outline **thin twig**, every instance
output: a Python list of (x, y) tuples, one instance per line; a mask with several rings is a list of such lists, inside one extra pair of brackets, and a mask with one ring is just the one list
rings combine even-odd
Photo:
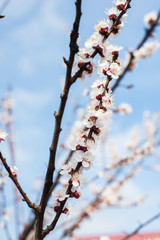
[(10, 178), (11, 178), (15, 185), (18, 190), (22, 196), (24, 201), (28, 204), (27, 205), (35, 211), (37, 212), (39, 211), (39, 207), (36, 204), (32, 203), (26, 194), (23, 190), (16, 176), (14, 176), (9, 166), (6, 161), (6, 160), (3, 156), (1, 152), (0, 153), (0, 158), (3, 164), (3, 165), (8, 173)]
[[(7, 208), (7, 200), (5, 195), (4, 186), (1, 191), (2, 191), (2, 196), (1, 194), (2, 200), (2, 208), (4, 209), (4, 213), (6, 208)], [(4, 226), (4, 230), (6, 234), (7, 239), (9, 240), (13, 240), (10, 233), (8, 226), (8, 222), (6, 221), (5, 220)]]

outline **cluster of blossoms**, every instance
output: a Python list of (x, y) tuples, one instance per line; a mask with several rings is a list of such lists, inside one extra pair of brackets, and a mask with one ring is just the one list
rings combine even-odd
[[(128, 147), (133, 153), (127, 154), (125, 158), (120, 158), (118, 154), (113, 153), (115, 159), (117, 160), (107, 165), (107, 170), (109, 169), (111, 170), (107, 172), (105, 168), (103, 172), (101, 171), (99, 175), (103, 181), (104, 180), (108, 180), (106, 185), (106, 181), (104, 186), (98, 184), (98, 186), (92, 182), (89, 184), (89, 188), (96, 197), (94, 202), (93, 200), (89, 205), (83, 206), (83, 213), (79, 216), (78, 221), (78, 227), (84, 219), (82, 216), (87, 216), (97, 210), (112, 206), (117, 207), (129, 207), (138, 206), (146, 200), (146, 196), (144, 195), (139, 196), (138, 192), (134, 200), (129, 198), (130, 197), (123, 187), (131, 179), (142, 170), (143, 166), (141, 160), (147, 156), (154, 153), (153, 152), (155, 148), (158, 143), (156, 143), (156, 135), (159, 125), (159, 113), (154, 113), (153, 118), (149, 112), (144, 112), (144, 123), (145, 129), (146, 141), (142, 144), (139, 136), (140, 132), (139, 128), (135, 129), (128, 143)], [(120, 167), (127, 166), (125, 165), (132, 164), (129, 169), (130, 169), (124, 177), (124, 171), (118, 171)], [(117, 176), (117, 172), (122, 173)], [(74, 224), (71, 229), (74, 229)], [(157, 170), (158, 165), (155, 169)], [(118, 170), (115, 169), (118, 168)]]
[[(157, 49), (160, 48), (160, 42), (155, 40), (146, 43), (141, 47), (135, 51), (133, 52), (131, 51), (134, 57), (131, 63), (129, 70), (132, 70), (137, 63), (140, 59), (144, 59), (149, 57), (152, 56)], [(158, 17), (156, 12), (154, 11), (153, 11), (149, 13), (144, 17), (144, 23), (147, 27), (147, 29), (151, 29), (153, 25), (158, 24)], [(130, 56), (130, 52), (128, 55), (127, 53), (125, 64), (124, 62), (124, 66), (127, 66), (130, 60), (131, 54)], [(151, 35), (151, 37), (155, 37), (153, 36)]]
[[(71, 227), (66, 230), (69, 234), (73, 236), (73, 232), (77, 227), (78, 226), (79, 227), (83, 220), (87, 217), (92, 213), (97, 210), (112, 206), (117, 207), (131, 207), (140, 205), (147, 198), (144, 196), (139, 196), (139, 192), (137, 197), (136, 195), (135, 200), (129, 198), (128, 194), (128, 190), (127, 193), (123, 187), (129, 180), (130, 180), (139, 172), (140, 168), (141, 167), (135, 167), (129, 171), (126, 176), (116, 178), (111, 182), (107, 185), (105, 180), (105, 184), (103, 187), (99, 187), (99, 185), (93, 185), (93, 181), (89, 187), (93, 186), (92, 187), (92, 189), (90, 189), (96, 196), (94, 201), (93, 201), (89, 204), (83, 205), (82, 209), (83, 209), (81, 214), (78, 217), (76, 221)], [(70, 238), (73, 239), (75, 238)]]
[(146, 58), (152, 56), (152, 55), (160, 46), (160, 42), (156, 41), (151, 41), (153, 42), (149, 42), (145, 44), (144, 45), (144, 46), (139, 49), (140, 50), (135, 51), (134, 56), (137, 62), (140, 58), (141, 59)]
[[(127, 0), (115, 0), (116, 7), (106, 11), (110, 18), (107, 21), (103, 20), (98, 23), (95, 27), (96, 32), (85, 42), (85, 47), (78, 52), (76, 62), (76, 71), (83, 68), (81, 77), (84, 77), (86, 73), (90, 75), (93, 71), (93, 64), (91, 63), (92, 55), (95, 51), (100, 55), (100, 59), (98, 63), (97, 71), (99, 78), (95, 80), (91, 87), (90, 98), (90, 103), (88, 107), (86, 115), (79, 130), (75, 131), (73, 140), (70, 144), (70, 149), (74, 152), (72, 158), (64, 165), (63, 165), (60, 173), (66, 178), (66, 188), (56, 190), (53, 193), (54, 204), (53, 204), (55, 212), (59, 210), (61, 202), (65, 201), (68, 198), (79, 198), (81, 194), (82, 176), (82, 169), (89, 169), (92, 165), (95, 157), (93, 153), (97, 146), (98, 142), (102, 141), (103, 132), (105, 131), (105, 126), (104, 121), (110, 113), (110, 109), (114, 106), (112, 91), (108, 88), (109, 82), (113, 79), (117, 79), (120, 73), (119, 51), (123, 48), (110, 44), (110, 42), (105, 40), (107, 37), (111, 27), (114, 24), (122, 10), (126, 8)], [(118, 35), (124, 24), (127, 15), (125, 13), (122, 18), (116, 23), (111, 35)], [(63, 213), (68, 213), (68, 208), (64, 206)]]
[[(89, 184), (89, 188), (96, 197), (95, 201), (90, 204), (83, 207), (84, 212), (83, 216), (87, 216), (98, 209), (104, 208), (112, 206), (121, 207), (125, 207), (138, 206), (146, 200), (146, 196), (142, 195), (143, 196), (136, 196), (135, 200), (129, 198), (128, 193), (129, 192), (123, 191), (123, 186), (138, 173), (139, 173), (143, 166), (142, 164), (137, 164), (136, 160), (140, 161), (143, 158), (153, 153), (153, 151), (156, 145), (156, 134), (158, 129), (159, 123), (159, 113), (155, 113), (152, 118), (150, 112), (144, 112), (144, 121), (146, 140), (142, 145), (141, 143), (139, 134), (140, 132), (139, 128), (135, 128), (135, 129), (128, 143), (128, 148), (132, 151), (132, 155), (128, 155), (124, 158), (119, 159), (119, 155), (112, 151), (113, 158), (117, 161), (111, 163), (106, 167), (111, 169), (111, 171), (106, 171), (105, 169), (99, 173), (99, 177), (104, 180), (107, 180), (107, 184), (105, 183), (104, 187), (101, 185), (97, 185), (92, 182)], [(134, 163), (135, 163), (126, 175), (121, 177), (121, 173), (117, 178), (117, 172), (115, 168), (123, 166)], [(81, 214), (78, 221), (78, 225), (84, 220)], [(159, 168), (159, 166), (155, 166), (156, 168), (156, 172)], [(112, 147), (113, 149), (113, 142)]]
[[(123, 14), (123, 16), (118, 21), (117, 19), (122, 10), (126, 9), (127, 1), (125, 0), (118, 0), (114, 1), (116, 6), (111, 8), (107, 10), (106, 14), (108, 15), (108, 19), (106, 20), (104, 19), (99, 22), (95, 27), (95, 31), (91, 37), (85, 42), (85, 48), (80, 48), (75, 61), (75, 67), (74, 69), (76, 73), (79, 70), (83, 69), (80, 78), (85, 78), (86, 74), (90, 76), (93, 72), (95, 68), (95, 62), (91, 62), (92, 58), (95, 53), (95, 52), (99, 54), (101, 59), (99, 60), (98, 65), (98, 73), (99, 73), (101, 77), (109, 75), (112, 79), (113, 78), (117, 79), (120, 71), (120, 62), (116, 59), (118, 59), (119, 51), (123, 48), (121, 47), (111, 45), (108, 41), (105, 40), (108, 38), (109, 34), (110, 35), (110, 39), (116, 38), (119, 34), (124, 25), (127, 15), (128, 14)], [(111, 34), (110, 34), (110, 30), (113, 25), (114, 23), (114, 27)], [(129, 5), (128, 8), (130, 7)]]
[(144, 115), (144, 122), (145, 132), (146, 138), (144, 142), (142, 143), (140, 135), (140, 129), (137, 127), (133, 130), (130, 138), (127, 143), (127, 146), (130, 151), (123, 157), (121, 157), (116, 153), (112, 143), (111, 153), (112, 157), (112, 161), (108, 163), (107, 167), (108, 169), (112, 169), (128, 165), (137, 162), (139, 162), (146, 157), (152, 155), (155, 150), (155, 149), (158, 144), (158, 142), (156, 138), (156, 134), (159, 128), (159, 118), (160, 116), (158, 112), (154, 114), (153, 118), (152, 120), (151, 115), (149, 112), (145, 112)]
[(139, 166), (137, 167), (136, 167), (126, 176), (124, 176), (117, 181), (114, 181), (115, 179), (112, 180), (111, 183), (104, 188), (103, 191), (100, 191), (99, 204), (102, 207), (100, 208), (105, 208), (109, 206), (113, 206), (122, 207), (122, 206), (127, 207), (133, 205), (137, 205), (141, 203), (144, 199), (144, 196), (137, 196), (137, 197), (133, 202), (133, 198), (131, 202), (129, 199), (126, 199), (130, 196), (126, 196), (125, 192), (123, 192), (123, 186), (128, 183), (129, 179), (130, 180), (140, 171), (141, 167)]

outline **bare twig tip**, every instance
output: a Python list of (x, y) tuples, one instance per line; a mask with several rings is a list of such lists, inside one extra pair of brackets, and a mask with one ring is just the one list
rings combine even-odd
[(57, 117), (57, 113), (58, 112), (54, 111), (54, 116)]
[(64, 63), (68, 66), (69, 65), (69, 61), (64, 57), (63, 56)]

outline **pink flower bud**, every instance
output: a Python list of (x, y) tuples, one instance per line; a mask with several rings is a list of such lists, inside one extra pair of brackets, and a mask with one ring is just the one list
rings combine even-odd
[(75, 192), (71, 192), (70, 197), (73, 197), (77, 199), (81, 196), (79, 194), (76, 190)]
[(12, 174), (14, 177), (18, 177), (17, 176), (16, 172), (12, 172)]
[(63, 211), (62, 212), (62, 213), (67, 214), (69, 210), (67, 210), (69, 209), (65, 207)]

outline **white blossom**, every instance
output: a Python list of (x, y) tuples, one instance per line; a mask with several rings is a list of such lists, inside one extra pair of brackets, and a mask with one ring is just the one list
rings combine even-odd
[(61, 169), (62, 169), (60, 172), (61, 175), (66, 174), (72, 172), (70, 171), (76, 167), (75, 162), (72, 161), (74, 160), (70, 161), (67, 163), (63, 165), (62, 165)]
[(95, 157), (89, 152), (77, 151), (75, 156), (74, 156), (76, 161), (81, 162), (82, 162), (82, 166), (85, 168), (86, 168), (90, 167), (90, 163), (93, 162), (93, 161)]
[(127, 103), (121, 103), (118, 108), (117, 110), (120, 114), (125, 115), (125, 114), (129, 114), (133, 111), (131, 105)]
[(107, 20), (103, 19), (102, 20), (101, 19), (97, 25), (95, 25), (94, 29), (96, 30), (94, 31), (100, 32), (98, 31), (102, 28), (110, 28), (111, 26), (111, 24), (109, 20), (105, 21)]
[(67, 194), (66, 193), (66, 189), (56, 189), (58, 190), (54, 190), (54, 192), (52, 194), (53, 199), (59, 201), (63, 201), (70, 196)]
[(81, 177), (79, 173), (77, 172), (76, 172), (72, 175), (71, 182), (72, 180), (72, 185), (75, 187), (79, 187), (80, 185), (80, 179)]
[(145, 25), (149, 27), (150, 25), (151, 27), (153, 23), (156, 22), (157, 18), (157, 14), (156, 11), (153, 11), (145, 15), (144, 20)]
[(19, 170), (16, 166), (14, 166), (10, 168), (13, 175), (13, 176), (17, 177), (17, 174)]
[(3, 141), (5, 141), (3, 140), (7, 137), (8, 133), (7, 135), (6, 131), (1, 132), (3, 131), (0, 129), (0, 142)]
[(119, 14), (119, 10), (115, 7), (111, 7), (113, 8), (105, 9), (107, 10), (106, 13), (107, 14), (109, 15), (114, 14), (116, 15)]
[(107, 74), (111, 76), (112, 78), (117, 79), (120, 73), (121, 67), (120, 68), (119, 64), (115, 63), (111, 63), (111, 66), (110, 64), (108, 71), (107, 69)]
[(98, 45), (101, 47), (102, 47), (102, 36), (97, 32), (95, 32), (92, 36), (91, 35), (89, 39), (87, 39), (87, 41), (85, 43), (85, 48), (88, 49), (89, 49)]
[(127, 3), (127, 0), (114, 0), (114, 2), (116, 5), (125, 4)]

